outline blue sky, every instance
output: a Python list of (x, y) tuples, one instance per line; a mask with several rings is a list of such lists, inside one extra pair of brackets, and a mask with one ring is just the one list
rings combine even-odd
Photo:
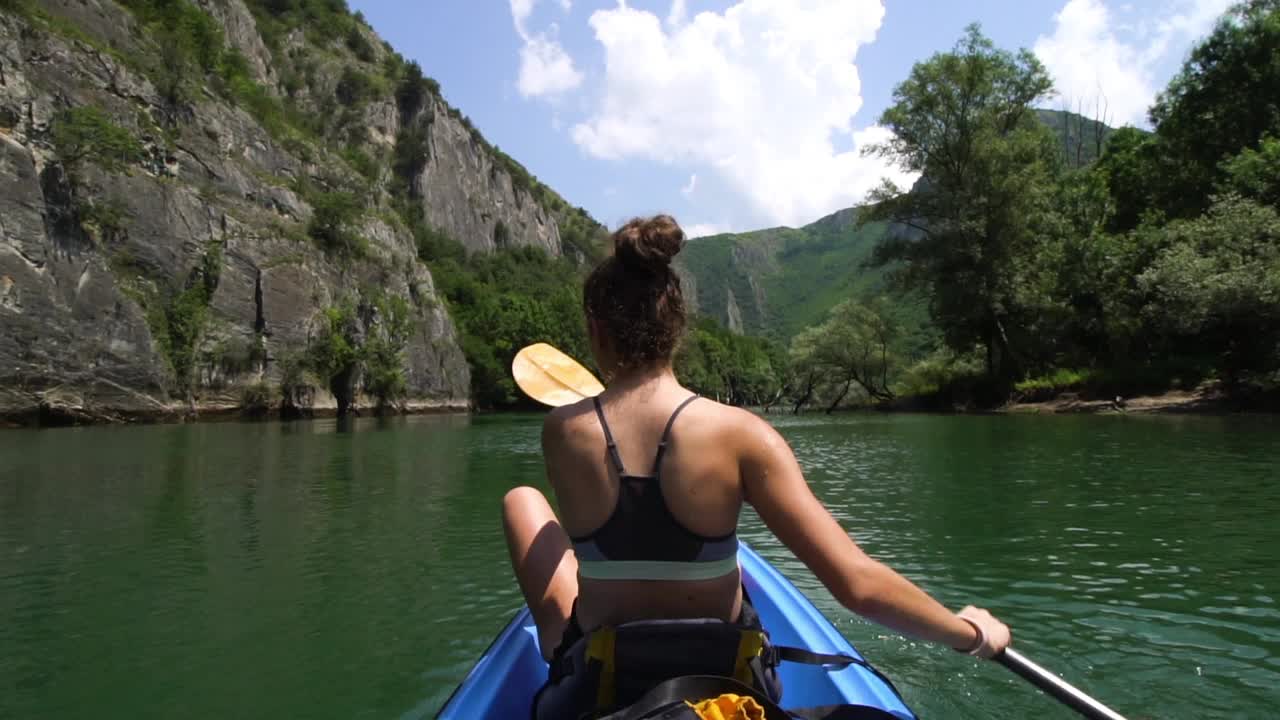
[(1231, 0), (671, 0), (349, 0), (384, 38), (441, 82), (446, 98), (471, 118), (489, 140), (526, 165), (539, 178), (612, 228), (634, 215), (669, 211), (693, 234), (807, 223), (859, 201), (883, 176), (905, 184), (913, 179), (878, 158), (862, 156), (858, 148), (885, 136), (875, 122), (913, 63), (953, 46), (967, 24), (976, 21), (1000, 47), (1033, 49), (1054, 77), (1059, 94), (1044, 105), (1105, 102), (1113, 124), (1146, 125), (1145, 108), (1180, 66), (1191, 46), (1210, 30)]

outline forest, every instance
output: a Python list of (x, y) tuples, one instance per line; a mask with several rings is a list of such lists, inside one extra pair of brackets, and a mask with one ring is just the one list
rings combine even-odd
[[(1036, 112), (1054, 98), (1053, 82), (1032, 52), (1000, 50), (973, 25), (952, 49), (915, 65), (879, 121), (894, 132), (886, 144), (870, 149), (922, 175), (913, 188), (880, 186), (860, 215), (860, 223), (888, 222), (893, 229), (877, 246), (867, 268), (889, 272), (891, 292), (870, 302), (851, 297), (835, 306), (824, 321), (793, 336), (784, 355), (762, 349), (734, 369), (739, 378), (772, 373), (772, 384), (728, 383), (761, 388), (748, 394), (758, 402), (781, 392), (796, 410), (808, 405), (832, 409), (849, 400), (887, 404), (907, 398), (933, 400), (937, 406), (990, 406), (1069, 391), (1120, 397), (1210, 385), (1243, 406), (1274, 401), (1280, 380), (1280, 36), (1280, 1), (1252, 0), (1233, 7), (1196, 48), (1150, 109), (1151, 131), (1128, 127), (1104, 134), (1101, 117), (1051, 129)], [(931, 343), (920, 346), (918, 329), (902, 327), (892, 308), (924, 297)], [(1077, 100), (1078, 105), (1105, 109), (1105, 98)]]

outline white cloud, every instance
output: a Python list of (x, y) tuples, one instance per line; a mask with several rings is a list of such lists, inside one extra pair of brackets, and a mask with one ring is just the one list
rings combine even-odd
[(1142, 22), (1135, 27), (1121, 24), (1102, 0), (1069, 0), (1056, 15), (1053, 35), (1038, 37), (1033, 49), (1054, 78), (1060, 104), (1073, 107), (1082, 101), (1092, 114), (1096, 102), (1105, 103), (1113, 124), (1142, 124), (1159, 88), (1154, 74), (1166, 63), (1183, 59), (1169, 56), (1172, 49), (1182, 49), (1205, 34), (1234, 0), (1175, 0), (1158, 20)]
[(564, 12), (570, 12), (572, 8), (572, 0), (559, 0), (559, 4)]
[(667, 20), (668, 24), (674, 27), (683, 24), (686, 18), (687, 13), (686, 0), (673, 0), (671, 8), (669, 12)]
[(688, 182), (681, 190), (681, 192), (686, 198), (692, 195), (696, 188), (698, 175), (694, 172), (690, 177)]
[[(657, 15), (626, 6), (594, 12), (589, 22), (605, 52), (604, 89), (588, 119), (572, 128), (573, 140), (588, 154), (606, 159), (645, 158), (665, 163), (686, 163), (709, 168), (747, 199), (761, 220), (797, 225), (858, 202), (884, 175), (908, 186), (914, 178), (858, 151), (865, 143), (886, 137), (887, 131), (876, 127), (854, 131), (852, 120), (862, 105), (860, 77), (854, 61), (858, 48), (873, 41), (886, 12), (880, 0), (741, 0), (723, 13), (701, 12), (686, 23), (666, 29)], [(836, 142), (853, 147), (837, 151)]]
[(555, 96), (578, 87), (582, 81), (582, 75), (575, 68), (572, 60), (558, 43), (540, 35), (527, 39), (521, 51), (521, 64), (517, 86), (521, 94), (526, 97), (547, 96)]
[[(559, 28), (553, 23), (549, 27), (549, 31), (533, 34), (528, 31), (527, 24), (537, 0), (510, 0), (510, 4), (514, 25), (523, 42), (520, 52), (520, 66), (517, 87), (522, 96), (527, 98), (544, 96), (553, 98), (577, 87), (582, 83), (583, 76), (576, 68), (572, 59), (555, 38)], [(558, 0), (563, 10), (568, 11), (571, 7), (571, 0)]]
[(527, 36), (525, 25), (532, 12), (535, 0), (510, 0), (510, 5), (514, 22), (518, 33), (523, 37)]
[(725, 223), (696, 223), (682, 227), (688, 239), (693, 239), (731, 232), (731, 227)]

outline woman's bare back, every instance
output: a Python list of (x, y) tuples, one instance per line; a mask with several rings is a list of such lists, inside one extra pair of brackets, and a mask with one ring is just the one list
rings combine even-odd
[[(672, 381), (631, 391), (605, 394), (600, 402), (624, 467), (632, 475), (657, 473), (663, 499), (675, 521), (692, 532), (709, 538), (734, 534), (743, 500), (739, 461), (731, 438), (746, 413), (700, 398), (683, 409), (673, 424), (660, 469), (654, 467), (656, 451), (671, 413), (692, 394)], [(617, 506), (621, 484), (607, 454), (605, 433), (590, 399), (552, 412), (546, 427), (547, 471), (556, 496), (561, 521), (570, 538), (585, 537), (605, 525)], [(741, 601), (740, 574), (736, 571), (710, 580), (598, 580), (579, 576), (578, 617), (583, 628), (651, 618), (709, 617), (732, 621), (738, 616)], [(636, 543), (655, 542), (656, 538), (635, 537)]]

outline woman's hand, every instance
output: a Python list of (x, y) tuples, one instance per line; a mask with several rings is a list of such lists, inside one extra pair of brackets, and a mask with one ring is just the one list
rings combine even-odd
[(966, 648), (957, 648), (958, 651), (986, 659), (990, 659), (1004, 651), (1011, 643), (1011, 633), (1008, 627), (993, 616), (986, 610), (969, 605), (956, 615), (968, 623), (975, 629), (975, 636), (973, 644)]

